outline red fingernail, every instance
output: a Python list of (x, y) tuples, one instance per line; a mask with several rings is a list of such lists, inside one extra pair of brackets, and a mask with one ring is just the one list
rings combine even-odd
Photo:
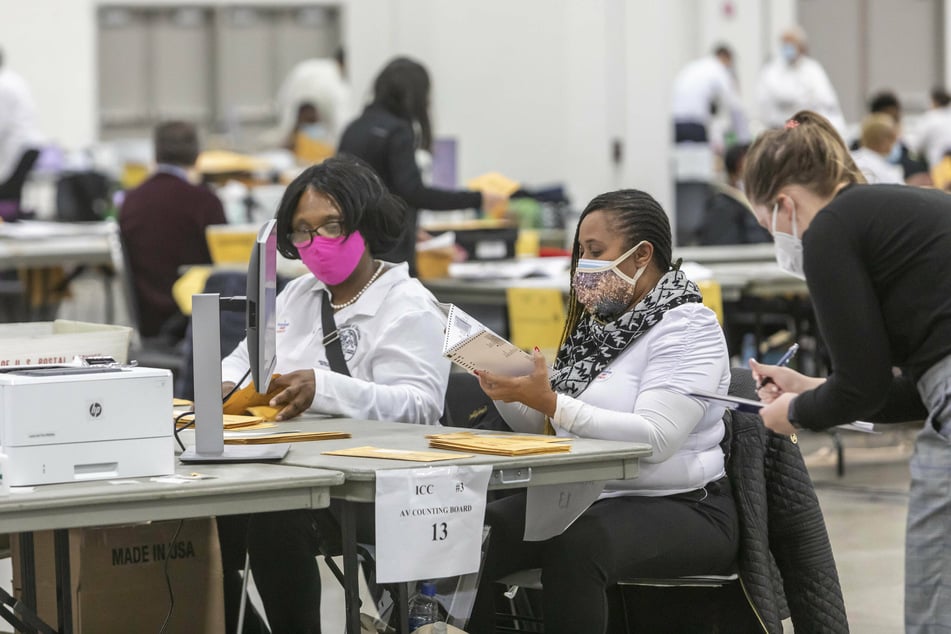
[(535, 346), (534, 349), (535, 352), (540, 352), (540, 351), (539, 347)]
[(479, 374), (480, 376), (480, 374), (479, 370), (473, 370), (474, 374), (478, 376)]

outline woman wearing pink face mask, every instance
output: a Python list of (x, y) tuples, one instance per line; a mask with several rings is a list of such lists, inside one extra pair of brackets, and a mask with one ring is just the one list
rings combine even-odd
[(526, 495), (515, 495), (489, 504), (485, 521), (492, 526), (489, 550), (470, 627), (471, 632), (492, 632), (492, 581), (519, 569), (542, 568), (545, 632), (608, 632), (608, 592), (621, 577), (673, 577), (691, 574), (726, 574), (734, 563), (738, 545), (737, 517), (720, 443), (724, 435), (723, 408), (687, 395), (696, 390), (726, 394), (730, 380), (726, 342), (714, 313), (702, 304), (699, 289), (671, 264), (671, 230), (666, 213), (650, 195), (633, 189), (598, 195), (584, 210), (574, 239), (569, 317), (552, 373), (536, 350), (536, 369), (531, 375), (511, 378), (480, 371), (480, 384), (513, 430), (541, 433), (548, 417), (557, 435), (648, 443), (653, 447), (653, 456), (643, 461), (637, 479), (608, 482), (599, 499), (560, 535), (544, 541), (524, 542)]
[[(277, 212), (278, 249), (286, 258), (301, 259), (310, 272), (290, 282), (277, 298), (277, 378), (271, 384), (281, 390), (270, 403), (280, 409), (278, 420), (285, 420), (307, 411), (361, 419), (395, 421), (411, 424), (436, 425), (442, 412), (450, 364), (441, 354), (444, 320), (430, 292), (408, 273), (407, 263), (395, 264), (376, 259), (373, 254), (386, 251), (399, 239), (403, 226), (403, 204), (389, 192), (374, 171), (358, 159), (336, 156), (306, 170), (288, 186)], [(242, 568), (246, 539), (252, 568), (273, 632), (319, 632), (320, 581), (315, 561), (317, 537), (313, 512), (303, 511), (218, 519), (226, 570)], [(221, 363), (226, 388), (244, 376), (249, 364), (244, 342)], [(329, 308), (339, 339), (326, 345), (322, 311)], [(231, 602), (226, 591), (226, 609), (236, 614), (238, 596)]]

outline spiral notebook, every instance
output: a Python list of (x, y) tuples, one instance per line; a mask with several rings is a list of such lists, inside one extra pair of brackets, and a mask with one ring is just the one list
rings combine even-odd
[(496, 334), (483, 324), (453, 304), (438, 304), (447, 316), (444, 344), (442, 351), (444, 355), (472, 374), (476, 370), (484, 370), (506, 376), (519, 376), (531, 373), (534, 368), (533, 356)]

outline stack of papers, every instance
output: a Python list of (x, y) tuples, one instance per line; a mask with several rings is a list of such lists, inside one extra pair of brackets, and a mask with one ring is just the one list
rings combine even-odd
[(434, 448), (494, 455), (513, 456), (560, 453), (569, 452), (571, 448), (569, 438), (537, 435), (489, 434), (475, 434), (471, 432), (459, 432), (446, 434), (436, 434), (427, 436), (430, 440), (430, 447)]
[(290, 431), (288, 432), (279, 432), (263, 434), (230, 435), (224, 439), (225, 444), (238, 444), (242, 445), (296, 442), (342, 439), (351, 438), (351, 433), (330, 431), (322, 432), (312, 432)]
[(431, 462), (472, 457), (468, 454), (392, 449), (381, 448), (370, 446), (358, 447), (321, 452), (326, 455), (331, 455), (398, 460), (421, 462)]
[[(272, 423), (266, 423), (264, 418), (259, 416), (235, 415), (223, 414), (223, 427), (225, 430), (246, 429), (251, 428), (260, 429), (277, 426)], [(179, 429), (188, 425), (194, 420), (194, 414), (190, 413), (183, 416), (177, 420), (177, 425)]]

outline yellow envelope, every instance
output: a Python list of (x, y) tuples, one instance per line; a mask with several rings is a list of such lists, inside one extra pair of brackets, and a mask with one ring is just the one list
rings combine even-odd
[(421, 462), (429, 462), (463, 458), (472, 456), (467, 454), (406, 450), (387, 449), (368, 446), (359, 447), (321, 452), (326, 455), (333, 455), (387, 459)]

